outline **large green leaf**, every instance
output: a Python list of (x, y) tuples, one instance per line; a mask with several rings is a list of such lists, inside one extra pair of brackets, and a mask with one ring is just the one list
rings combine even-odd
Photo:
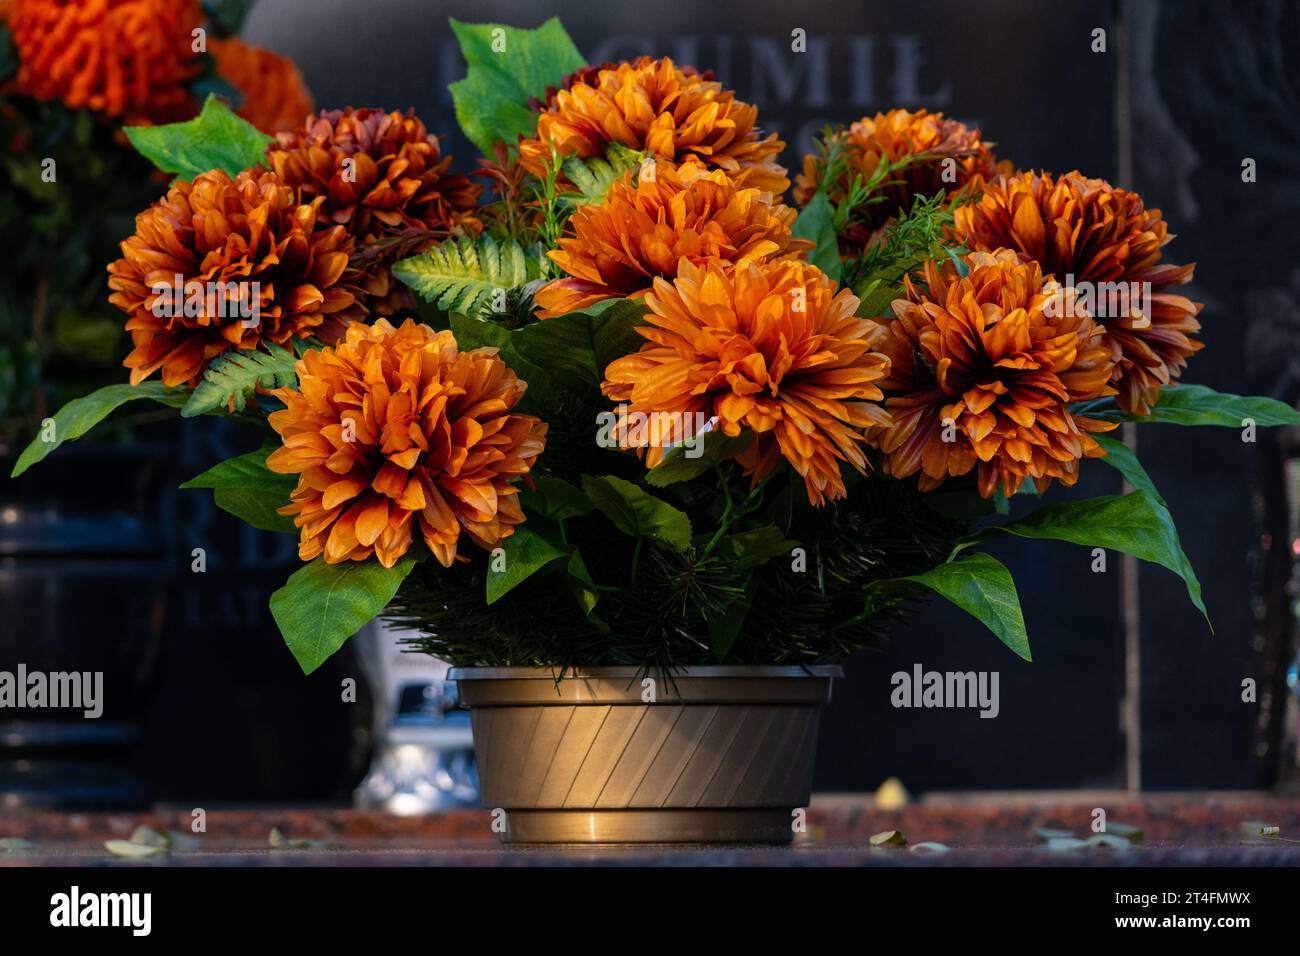
[(562, 479), (551, 476), (533, 475), (532, 480), (533, 488), (521, 487), (519, 496), (521, 505), (528, 515), (539, 515), (557, 521), (592, 513), (594, 507), (581, 489)]
[(218, 168), (233, 177), (244, 169), (264, 165), (265, 149), (272, 139), (238, 116), (213, 96), (209, 95), (199, 116), (186, 122), (146, 127), (125, 127), (124, 131), (134, 147), (160, 170), (191, 180), (200, 174)]
[(691, 527), (688, 516), (684, 512), (653, 496), (635, 484), (615, 476), (601, 476), (583, 475), (582, 486), (592, 504), (609, 518), (620, 531), (632, 536), (657, 540), (679, 551), (683, 551), (690, 545)]
[(292, 517), (278, 514), (277, 509), (289, 504), (291, 494), (298, 482), (297, 476), (277, 474), (266, 467), (266, 458), (273, 449), (265, 448), (223, 462), (182, 484), (181, 489), (211, 489), (216, 505), (256, 528), (266, 531), (297, 533)]
[(718, 557), (738, 569), (749, 569), (762, 564), (773, 558), (789, 555), (799, 542), (786, 539), (784, 532), (776, 526), (768, 525), (751, 530), (727, 535), (720, 539), (715, 552)]
[(393, 274), (423, 298), (440, 309), (477, 317), (490, 308), (493, 297), (540, 278), (542, 256), (539, 246), (526, 248), (512, 240), (499, 240), (485, 234), (474, 238), (466, 237), (446, 241), (421, 254), (401, 260), (392, 267)]
[(568, 560), (569, 552), (554, 546), (543, 537), (531, 531), (524, 525), (519, 525), (500, 545), (504, 553), (504, 568), (497, 572), (498, 555), (489, 556), (486, 584), (486, 604), (491, 605), (513, 588), (537, 572), (554, 563)]
[(192, 392), (182, 411), (183, 417), (191, 417), (232, 406), (237, 411), (242, 411), (257, 388), (272, 389), (297, 385), (296, 356), (292, 351), (271, 343), (266, 343), (264, 349), (232, 350), (214, 359), (205, 369), (203, 379)]
[(315, 671), (351, 637), (380, 613), (393, 597), (401, 583), (418, 562), (409, 553), (390, 570), (375, 560), (327, 564), (322, 556), (300, 568), (270, 597), (270, 608), (285, 641), (305, 674)]
[(643, 322), (647, 308), (641, 299), (609, 299), (596, 304), (584, 311), (557, 316), (524, 326), (512, 335), (513, 345), (523, 358), (545, 369), (568, 388), (584, 393), (601, 382), (607, 365), (614, 360), (639, 349), (646, 341), (636, 330)]
[(816, 242), (816, 247), (809, 253), (809, 261), (838, 283), (842, 276), (842, 263), (839, 255), (837, 238), (834, 226), (834, 213), (826, 194), (819, 190), (798, 215), (792, 231), (796, 237)]
[(984, 529), (972, 540), (985, 540), (1003, 534), (1029, 538), (1064, 541), (1089, 547), (1099, 547), (1119, 551), (1162, 566), (1176, 573), (1184, 580), (1190, 600), (1202, 614), (1206, 613), (1199, 582), (1182, 548), (1170, 514), (1162, 499), (1150, 490), (1138, 490), (1126, 495), (1098, 497), (1081, 501), (1061, 502), (1036, 510), (1022, 520)]
[(173, 407), (182, 406), (190, 393), (183, 389), (166, 387), (155, 380), (137, 385), (121, 384), (106, 386), (90, 394), (69, 402), (53, 416), (53, 428), (42, 427), (35, 438), (19, 456), (10, 477), (17, 477), (33, 465), (45, 458), (64, 442), (79, 439), (117, 408), (130, 401), (148, 399)]
[(879, 583), (872, 587), (887, 587), (901, 581), (923, 585), (981, 621), (1008, 647), (1027, 662), (1032, 659), (1021, 608), (1013, 579), (1008, 569), (993, 557), (984, 553), (974, 553), (943, 564), (923, 574)]
[(1206, 425), (1240, 428), (1249, 420), (1262, 427), (1300, 424), (1300, 412), (1285, 403), (1262, 396), (1243, 396), (1219, 392), (1202, 385), (1177, 384), (1164, 386), (1149, 416), (1128, 416), (1120, 409), (1112, 395), (1072, 406), (1073, 413), (1108, 421), (1156, 422), (1193, 426)]
[(718, 428), (704, 434), (701, 439), (702, 446), (697, 444), (694, 451), (689, 453), (683, 445), (676, 446), (666, 452), (659, 464), (648, 472), (646, 478), (647, 483), (656, 487), (666, 487), (677, 482), (693, 480), (723, 461), (734, 458), (746, 449), (753, 440), (753, 433), (746, 431), (735, 437), (730, 437)]
[(565, 76), (582, 68), (585, 61), (557, 18), (551, 18), (534, 30), (520, 29), (492, 23), (466, 24), (451, 18), (450, 23), (468, 67), (467, 77), (450, 85), (457, 118), (467, 137), (484, 153), (489, 155), (497, 142), (514, 143), (520, 135), (532, 135), (536, 129), (537, 114), (529, 104), (530, 98), (543, 98), (548, 87), (559, 87)]

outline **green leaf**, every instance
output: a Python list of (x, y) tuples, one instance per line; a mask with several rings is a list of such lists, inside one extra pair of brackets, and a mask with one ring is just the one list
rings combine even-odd
[(500, 358), (528, 385), (518, 407), (519, 411), (541, 414), (545, 418), (557, 407), (567, 390), (558, 383), (551, 372), (523, 357), (516, 346), (516, 333), (494, 320), (469, 317), (456, 312), (450, 315), (450, 327), (461, 350), (466, 351), (484, 347), (497, 348)]
[(470, 24), (451, 19), (450, 23), (468, 67), (467, 77), (450, 85), (457, 118), (466, 136), (487, 156), (497, 142), (514, 143), (520, 135), (532, 135), (536, 129), (537, 114), (529, 105), (530, 98), (543, 98), (548, 87), (559, 87), (565, 76), (582, 68), (586, 62), (557, 18), (551, 18), (534, 30), (520, 29), (492, 23)]
[(212, 489), (215, 505), (263, 531), (297, 533), (292, 517), (278, 514), (276, 509), (289, 504), (291, 494), (298, 482), (297, 475), (284, 475), (273, 472), (265, 465), (272, 448), (263, 449), (224, 461), (181, 485), (180, 489)]
[(745, 450), (753, 440), (753, 433), (746, 431), (735, 437), (728, 436), (718, 428), (704, 433), (702, 440), (702, 450), (696, 445), (697, 455), (693, 458), (684, 445), (676, 446), (667, 451), (658, 465), (648, 472), (646, 478), (647, 483), (656, 487), (666, 487), (674, 483), (691, 480), (703, 474), (722, 462), (734, 458)]
[(568, 589), (588, 620), (599, 633), (608, 633), (610, 629), (608, 624), (600, 618), (596, 611), (599, 598), (599, 594), (579, 550), (573, 549), (566, 567)]
[(233, 178), (242, 170), (263, 165), (266, 148), (272, 139), (235, 114), (211, 94), (207, 99), (199, 116), (186, 122), (146, 127), (125, 127), (124, 131), (135, 149), (162, 171), (175, 174), (187, 180), (214, 169), (221, 169)]
[(1285, 403), (1263, 396), (1243, 396), (1218, 392), (1202, 385), (1176, 384), (1163, 387), (1149, 416), (1128, 416), (1117, 406), (1113, 395), (1072, 406), (1072, 413), (1107, 421), (1155, 422), (1192, 426), (1208, 425), (1242, 429), (1247, 419), (1262, 427), (1300, 424), (1300, 412)]
[(571, 157), (563, 162), (564, 175), (579, 189), (581, 195), (573, 200), (576, 206), (602, 202), (612, 185), (623, 178), (627, 172), (640, 166), (647, 154), (630, 148), (617, 142), (608, 145), (604, 155), (589, 158)]
[(202, 0), (202, 7), (214, 32), (220, 37), (235, 36), (240, 32), (254, 0)]
[(265, 343), (265, 350), (236, 350), (225, 353), (213, 360), (205, 369), (203, 379), (191, 394), (182, 411), (182, 415), (187, 418), (233, 406), (236, 411), (242, 411), (257, 388), (270, 389), (295, 386), (298, 381), (295, 365), (297, 358), (293, 352), (272, 343)]
[(874, 278), (858, 283), (854, 290), (860, 301), (856, 314), (860, 317), (874, 319), (888, 318), (892, 316), (892, 301), (905, 297), (904, 290), (900, 285), (881, 278)]
[(386, 568), (375, 559), (327, 564), (322, 556), (299, 569), (270, 597), (270, 608), (285, 641), (304, 672), (309, 674), (316, 670), (350, 638), (383, 610), (418, 560), (409, 553), (392, 568)]
[(582, 490), (568, 482), (552, 476), (533, 475), (534, 488), (521, 487), (519, 495), (521, 505), (527, 514), (543, 516), (558, 521), (592, 513), (594, 507)]
[(1181, 546), (1170, 514), (1162, 499), (1148, 490), (1138, 490), (1128, 495), (1099, 497), (1082, 501), (1061, 502), (1037, 510), (1022, 520), (984, 529), (971, 540), (985, 540), (1003, 533), (1028, 538), (1065, 541), (1087, 547), (1098, 547), (1116, 550), (1162, 566), (1176, 573), (1184, 580), (1190, 600), (1197, 609), (1206, 614), (1199, 582)]
[(621, 532), (632, 536), (658, 540), (680, 552), (686, 550), (691, 541), (691, 525), (687, 515), (632, 483), (614, 476), (599, 476), (583, 475), (582, 486), (592, 504), (609, 518)]
[(490, 309), (494, 294), (501, 294), (541, 277), (542, 254), (539, 246), (525, 248), (514, 240), (498, 239), (485, 234), (476, 237), (463, 237), (446, 241), (424, 253), (399, 261), (392, 268), (393, 274), (424, 299), (439, 308), (469, 316), (479, 316)]
[(582, 312), (571, 313), (529, 324), (513, 333), (512, 341), (519, 355), (538, 366), (544, 368), (567, 388), (584, 393), (601, 382), (607, 365), (616, 359), (639, 349), (647, 341), (635, 330), (642, 325), (647, 308), (641, 299), (612, 299), (603, 301)]
[(975, 553), (948, 562), (920, 575), (876, 583), (873, 587), (890, 585), (902, 581), (923, 585), (981, 621), (1009, 648), (1026, 661), (1032, 660), (1021, 608), (1013, 579), (1008, 569), (993, 557), (984, 553)]
[(156, 381), (149, 381), (133, 386), (129, 384), (117, 384), (106, 386), (90, 394), (69, 402), (53, 416), (52, 427), (42, 426), (37, 436), (20, 455), (10, 476), (16, 478), (33, 465), (45, 458), (64, 442), (78, 439), (120, 406), (134, 400), (149, 399), (171, 407), (180, 407), (188, 395), (187, 390), (167, 387)]
[(486, 586), (486, 604), (491, 605), (513, 588), (537, 572), (552, 564), (569, 559), (569, 552), (553, 546), (544, 537), (531, 531), (524, 525), (517, 525), (510, 536), (502, 540), (500, 545), (504, 553), (504, 571), (496, 571), (497, 556), (489, 556)]
[(729, 602), (719, 612), (705, 611), (705, 621), (710, 637), (710, 648), (715, 660), (720, 663), (724, 662), (739, 635), (752, 604), (752, 596), (753, 582), (751, 577), (746, 583), (746, 591), (743, 597)]
[(809, 253), (809, 261), (836, 282), (842, 278), (842, 263), (839, 255), (838, 242), (834, 226), (834, 213), (826, 194), (819, 190), (799, 214), (792, 229), (793, 234), (798, 238), (814, 241), (817, 246)]
[(765, 526), (753, 530), (731, 534), (723, 537), (716, 546), (716, 555), (739, 569), (749, 569), (762, 564), (775, 557), (787, 556), (800, 543), (786, 538), (781, 529), (775, 526)]

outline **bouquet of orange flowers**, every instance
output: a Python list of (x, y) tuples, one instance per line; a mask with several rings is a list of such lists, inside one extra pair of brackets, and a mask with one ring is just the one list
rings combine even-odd
[(102, 266), (141, 207), (157, 198), (168, 182), (128, 143), (126, 128), (189, 119), (198, 113), (204, 97), (215, 92), (234, 105), (239, 115), (269, 134), (295, 125), (314, 105), (295, 65), (285, 57), (244, 43), (237, 35), (252, 0), (0, 0), (0, 240), (8, 251), (0, 271), (0, 440), (31, 436), (31, 423), (43, 420), (51, 403), (85, 388), (87, 382), (112, 381), (122, 358), (120, 321), (102, 293)]
[[(1163, 500), (1116, 428), (1123, 421), (1256, 427), (1300, 422), (1289, 406), (1178, 382), (1197, 341), (1199, 305), (1180, 293), (1194, 267), (1164, 261), (1167, 223), (1136, 194), (1082, 174), (1019, 171), (974, 130), (934, 112), (894, 110), (825, 132), (793, 188), (777, 159), (785, 144), (759, 129), (757, 111), (706, 73), (659, 59), (588, 65), (555, 19), (536, 30), (452, 22), (470, 69), (452, 89), (461, 128), (484, 154), (473, 177), (453, 172), (436, 136), (410, 112), (323, 110), (271, 139), (212, 99), (195, 120), (129, 130), (135, 148), (177, 180), (140, 216), (109, 270), (110, 301), (128, 317), (130, 380), (74, 401), (46, 422), (15, 470), (24, 470), (131, 400), (246, 421), (263, 444), (187, 482), (256, 528), (296, 535), (303, 564), (269, 599), (285, 642), (308, 672), (379, 615), (416, 627), (415, 646), (463, 665), (678, 665), (831, 662), (869, 642), (914, 600), (933, 592), (968, 611), (1022, 658), (1031, 655), (1012, 575), (980, 546), (998, 535), (1055, 540), (1131, 554), (1177, 573), (1202, 612), (1200, 589)], [(1133, 490), (1083, 501), (1063, 496), (1009, 521), (1009, 499), (1075, 485), (1087, 459), (1114, 468)]]

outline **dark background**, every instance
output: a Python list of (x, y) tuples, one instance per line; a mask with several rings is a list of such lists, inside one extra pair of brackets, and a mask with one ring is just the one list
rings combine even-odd
[[(321, 106), (413, 107), (468, 171), (474, 154), (458, 132), (446, 86), (464, 73), (446, 17), (532, 26), (558, 14), (590, 62), (663, 53), (705, 69), (760, 108), (760, 123), (784, 136), (792, 178), (813, 131), (894, 106), (929, 107), (978, 125), (1020, 168), (1075, 169), (1139, 189), (1180, 235), (1165, 253), (1172, 262), (1199, 262), (1192, 297), (1204, 301), (1205, 350), (1193, 359), (1188, 379), (1228, 391), (1261, 390), (1294, 399), (1288, 371), (1300, 329), (1294, 235), (1297, 153), (1297, 9), (1294, 3), (922, 2), (676, 2), (449, 3), (417, 0), (261, 0), (245, 29), (245, 38), (295, 58)], [(937, 601), (877, 649), (851, 659), (823, 726), (816, 785), (822, 791), (870, 789), (896, 775), (911, 789), (1115, 787), (1124, 785), (1123, 649), (1119, 556), (1111, 553), (1106, 574), (1093, 574), (1087, 548), (1018, 540), (995, 549), (1017, 579), (1036, 660), (1023, 663), (971, 619)], [(153, 600), (160, 658), (138, 766), (158, 798), (182, 800), (327, 799), (344, 797), (359, 776), (367, 708), (339, 703), (340, 679), (361, 674), (347, 652), (310, 677), (300, 675), (266, 611), (266, 598), (292, 566), (290, 543), (253, 532), (214, 510), (203, 493), (161, 491), (170, 517), (158, 572), (166, 599), (129, 584), (82, 589), (73, 603), (106, 642), (126, 641), (137, 624), (121, 605)], [(1277, 449), (1244, 444), (1235, 431), (1152, 426), (1141, 430), (1139, 452), (1180, 525), (1184, 545), (1201, 579), (1216, 633), (1211, 636), (1175, 576), (1157, 567), (1140, 570), (1142, 781), (1146, 787), (1241, 789), (1270, 783), (1277, 756), (1255, 740), (1260, 706), (1241, 702), (1241, 681), (1266, 674), (1258, 631), (1272, 606), (1277, 640), (1289, 641), (1286, 546), (1260, 552), (1258, 527), (1270, 505), (1256, 489), (1278, 481)], [(1001, 715), (985, 721), (974, 711), (893, 709), (889, 675), (918, 663), (935, 670), (994, 670), (1000, 673)], [(183, 479), (237, 448), (238, 434), (219, 422), (186, 428), (183, 454), (167, 465)], [(1084, 496), (1118, 491), (1114, 471), (1093, 464), (1076, 490)], [(1267, 348), (1248, 365), (1246, 344), (1255, 325), (1274, 332)], [(1267, 557), (1274, 559), (1273, 592), (1254, 596), (1251, 582)], [(192, 547), (207, 548), (209, 572), (186, 576)], [(808, 53), (790, 54), (790, 30), (807, 30)], [(1259, 182), (1240, 182), (1244, 156), (1258, 159)], [(1095, 28), (1107, 30), (1107, 52), (1091, 52)]]

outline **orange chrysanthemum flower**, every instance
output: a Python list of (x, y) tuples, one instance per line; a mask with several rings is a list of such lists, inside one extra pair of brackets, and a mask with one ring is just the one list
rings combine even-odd
[(263, 132), (272, 135), (298, 126), (314, 109), (314, 102), (300, 71), (293, 61), (272, 51), (249, 45), (236, 38), (223, 39), (214, 37), (208, 40), (208, 49), (214, 58), (219, 76), (243, 95), (243, 103), (235, 113)]
[[(638, 330), (649, 341), (639, 351), (610, 363), (602, 389), (608, 397), (622, 404), (618, 433), (627, 445), (628, 423), (638, 416), (671, 415), (686, 423), (701, 415), (733, 438), (748, 430), (756, 438), (739, 459), (756, 484), (770, 473), (783, 456), (804, 479), (809, 500), (815, 505), (846, 496), (839, 462), (847, 462), (862, 473), (868, 467), (862, 447), (867, 429), (888, 424), (888, 416), (873, 402), (883, 398), (877, 383), (885, 376), (889, 362), (873, 348), (883, 336), (882, 328), (854, 315), (860, 301), (848, 290), (836, 292), (834, 283), (817, 268), (799, 260), (728, 263), (713, 259), (698, 266), (684, 259), (675, 282), (657, 278), (647, 298), (649, 327)], [(645, 460), (651, 468), (662, 459), (664, 448), (649, 448)], [(690, 435), (689, 425), (678, 434)]]
[(770, 201), (769, 194), (753, 188), (741, 188), (721, 170), (710, 171), (695, 161), (677, 167), (660, 161), (651, 167), (629, 171), (620, 182), (613, 184), (603, 202), (581, 207), (570, 220), (573, 235), (560, 240), (560, 247), (547, 255), (571, 277), (550, 281), (536, 295), (540, 318), (555, 317), (612, 297), (640, 297), (648, 292), (655, 278), (673, 278), (682, 259), (698, 264), (708, 258), (759, 261), (801, 256), (813, 243), (793, 238), (794, 209)]
[[(836, 181), (827, 185), (828, 198), (838, 204), (846, 200), (851, 178), (855, 175), (868, 182), (882, 161), (893, 163), (912, 160), (887, 179), (889, 183), (875, 194), (885, 199), (853, 210), (850, 226), (842, 240), (850, 250), (868, 247), (879, 228), (900, 212), (910, 208), (914, 198), (956, 193), (973, 182), (980, 182), (997, 173), (997, 165), (989, 146), (983, 142), (978, 129), (972, 129), (937, 112), (896, 109), (857, 121), (839, 135), (846, 162)], [(796, 181), (795, 200), (802, 206), (812, 199), (826, 173), (822, 156), (807, 155)]]
[(454, 336), (408, 320), (398, 330), (382, 318), (370, 327), (354, 322), (337, 348), (307, 352), (297, 364), (299, 386), (275, 391), (287, 408), (270, 414), (270, 424), (282, 436), (283, 446), (268, 456), (267, 466), (277, 473), (301, 475), (290, 504), (280, 509), (301, 529), (299, 556), (306, 561), (323, 554), (328, 564), (375, 557), (390, 568), (411, 548), (415, 526), (438, 561), (448, 568), (456, 558), (462, 532), (483, 549), (492, 549), (524, 520), (512, 480), (528, 473), (545, 444), (547, 425), (535, 417), (510, 413), (527, 388), (490, 348), (459, 352)]
[(562, 156), (592, 157), (603, 154), (609, 144), (617, 142), (629, 148), (678, 162), (693, 156), (713, 168), (722, 169), (746, 186), (781, 195), (789, 186), (786, 170), (775, 161), (785, 144), (773, 134), (764, 138), (755, 127), (757, 107), (736, 100), (733, 91), (723, 91), (721, 84), (692, 71), (680, 69), (668, 58), (642, 57), (632, 61), (583, 71), (571, 77), (566, 89), (555, 91), (539, 118), (537, 137), (520, 141), (520, 160), (534, 175), (541, 175), (552, 150)]
[(1025, 173), (999, 178), (985, 187), (981, 201), (955, 209), (955, 236), (972, 249), (1012, 248), (1039, 263), (1045, 272), (1092, 295), (1094, 316), (1104, 327), (1115, 368), (1114, 375), (1120, 406), (1130, 413), (1146, 415), (1162, 386), (1178, 378), (1189, 356), (1203, 346), (1192, 337), (1201, 327), (1196, 317), (1203, 306), (1168, 290), (1191, 281), (1195, 265), (1161, 264), (1162, 247), (1172, 239), (1159, 210), (1145, 208), (1139, 195), (1074, 172), (1059, 176)]
[(894, 300), (888, 335), (881, 348), (892, 360), (888, 378), (882, 382), (893, 423), (873, 437), (884, 454), (884, 472), (900, 478), (920, 472), (920, 489), (932, 490), (949, 477), (963, 475), (977, 467), (980, 494), (990, 498), (1000, 486), (1010, 496), (1029, 478), (1041, 492), (1055, 478), (1070, 486), (1077, 480), (1080, 459), (1105, 454), (1088, 433), (1116, 427), (1070, 413), (1069, 404), (1114, 393), (1109, 383), (1112, 365), (1102, 330), (1054, 281), (1044, 279), (1037, 263), (1023, 261), (1010, 249), (993, 253), (975, 252), (966, 257), (970, 275), (962, 278), (952, 262), (926, 264), (924, 290), (907, 278), (908, 299)]
[(303, 202), (270, 171), (246, 170), (233, 180), (222, 170), (212, 170), (189, 182), (178, 180), (162, 199), (136, 217), (136, 233), (121, 243), (123, 257), (109, 266), (110, 301), (130, 317), (127, 323), (135, 347), (125, 361), (135, 385), (160, 368), (165, 385), (195, 384), (209, 360), (227, 350), (252, 348), (265, 341), (283, 344), (294, 338), (316, 337), (328, 342), (338, 337), (353, 312), (354, 296), (339, 285), (352, 251), (352, 241), (343, 227), (317, 229), (319, 199)]
[(17, 90), (40, 99), (60, 100), (73, 109), (88, 109), (130, 122), (171, 121), (193, 110), (193, 100), (184, 85), (200, 71), (191, 34), (203, 21), (197, 0), (15, 0), (7, 14), (18, 62)]
[(323, 198), (322, 220), (346, 226), (356, 241), (360, 288), (355, 289), (372, 313), (389, 314), (409, 301), (402, 288), (392, 283), (388, 267), (396, 260), (425, 250), (450, 235), (477, 234), (482, 225), (473, 214), (482, 187), (463, 175), (448, 173), (452, 158), (442, 156), (439, 141), (414, 114), (366, 109), (323, 111), (298, 129), (280, 135), (268, 150), (268, 162), (285, 182), (301, 190), (305, 198)]

